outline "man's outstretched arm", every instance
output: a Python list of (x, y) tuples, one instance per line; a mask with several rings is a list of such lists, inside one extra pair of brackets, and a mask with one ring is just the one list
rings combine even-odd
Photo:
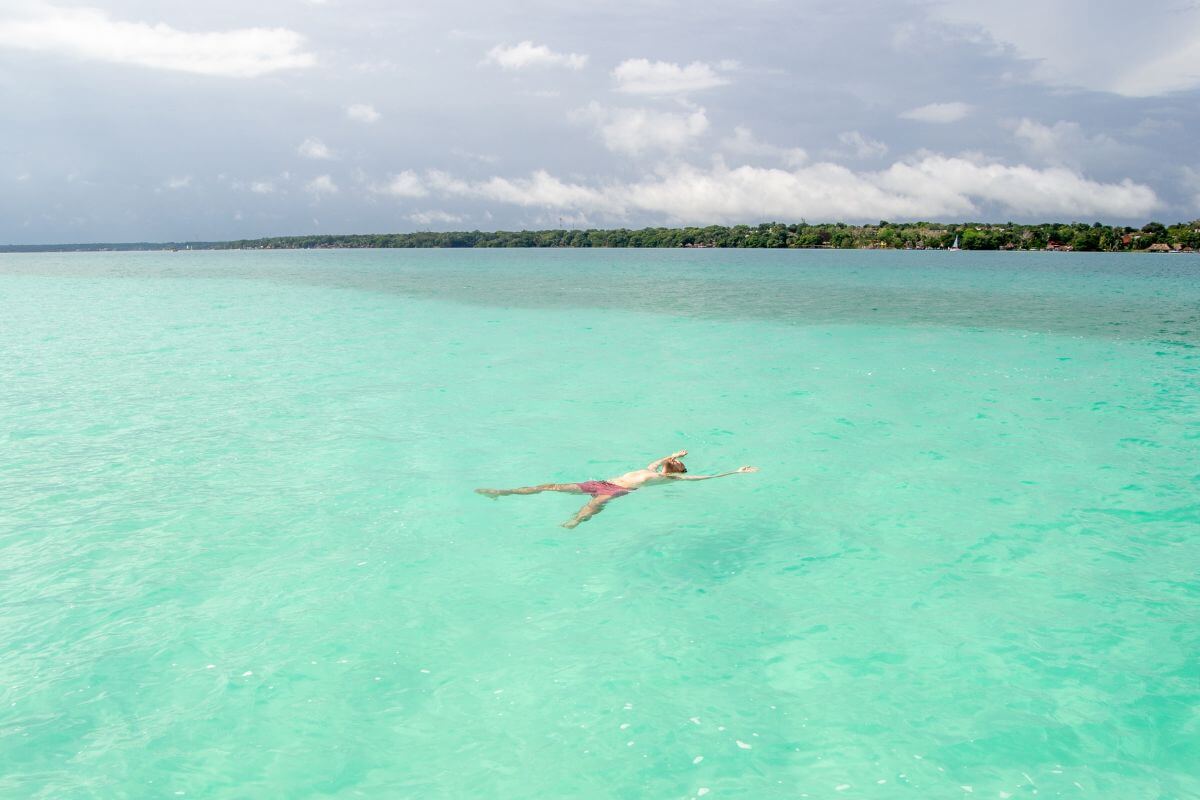
[(751, 466), (744, 466), (734, 471), (727, 472), (714, 475), (669, 474), (668, 477), (675, 480), (697, 481), (723, 477), (743, 473), (757, 472), (760, 468)]
[(682, 450), (659, 459), (650, 463), (646, 469), (655, 470), (662, 466), (667, 461), (673, 459), (680, 458), (687, 455), (688, 451), (686, 450)]

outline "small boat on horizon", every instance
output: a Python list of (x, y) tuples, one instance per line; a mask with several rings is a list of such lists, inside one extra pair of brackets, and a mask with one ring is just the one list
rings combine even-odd
[(954, 241), (949, 250), (954, 251), (958, 251), (961, 249), (959, 245), (959, 238), (957, 234), (956, 235)]

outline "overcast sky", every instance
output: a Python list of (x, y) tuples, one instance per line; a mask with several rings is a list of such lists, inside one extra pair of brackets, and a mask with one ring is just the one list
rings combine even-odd
[(1171, 222), (1200, 216), (1200, 0), (953, 0), (813, 2), (626, 0), (593, 3), (354, 0), (95, 1), (85, 5), (35, 0), (0, 0), (0, 243), (222, 239), (286, 234), (787, 221), (965, 220)]

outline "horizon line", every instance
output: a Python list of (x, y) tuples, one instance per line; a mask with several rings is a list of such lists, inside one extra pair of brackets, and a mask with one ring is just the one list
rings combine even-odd
[[(1082, 224), (1091, 227), (1116, 228), (1137, 230), (1158, 221), (1151, 220), (1138, 227), (1097, 222), (1087, 223), (1078, 220), (1070, 222), (1050, 221), (1025, 223), (972, 221), (950, 222), (923, 220), (904, 222), (853, 223), (844, 221), (802, 222), (772, 222), (668, 226), (560, 228), (483, 229), (425, 230), (402, 232), (335, 233), (314, 233), (282, 234), (224, 239), (206, 239), (99, 241), (20, 244), (12, 243), (0, 244), (0, 252), (36, 252), (40, 250), (78, 248), (122, 248), (128, 250), (168, 248), (174, 246), (214, 246), (240, 243), (323, 237), (335, 238), (376, 236), (411, 237), (426, 235), (482, 235), (566, 232), (668, 231), (701, 230), (709, 228), (721, 228), (725, 229), (799, 226), (812, 228), (838, 226), (863, 229), (893, 227), (936, 226), (950, 229), (975, 226), (1036, 228), (1043, 226), (1074, 226)], [(1189, 222), (1180, 221), (1164, 227), (1200, 224), (1198, 219)]]

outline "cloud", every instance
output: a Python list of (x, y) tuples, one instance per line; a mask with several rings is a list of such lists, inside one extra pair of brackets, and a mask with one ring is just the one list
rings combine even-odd
[(187, 176), (177, 177), (172, 177), (163, 183), (164, 187), (170, 190), (176, 190), (191, 187), (192, 176), (188, 175)]
[(1117, 77), (1112, 86), (1112, 91), (1125, 96), (1140, 97), (1155, 96), (1171, 92), (1192, 90), (1200, 85), (1200, 34), (1197, 30), (1200, 25), (1200, 16), (1194, 9), (1191, 15), (1191, 39), (1164, 48), (1141, 63), (1132, 65)]
[(1014, 126), (1014, 136), (1026, 151), (1048, 163), (1078, 167), (1088, 161), (1109, 161), (1120, 157), (1129, 152), (1130, 148), (1121, 144), (1108, 135), (1102, 134), (1091, 136), (1085, 134), (1078, 122), (1060, 121), (1048, 126), (1027, 118), (1023, 118)]
[(466, 150), (458, 147), (453, 147), (450, 151), (451, 154), (457, 157), (471, 161), (487, 164), (494, 164), (498, 162), (499, 158), (493, 154), (479, 153)]
[[(981, 31), (993, 41), (1006, 45), (1017, 56), (1027, 61), (1032, 78), (1050, 85), (1079, 87), (1133, 97), (1149, 97), (1200, 88), (1200, 2), (1152, 3), (1138, 6), (1102, 0), (1062, 0), (1049, 4), (1036, 0), (1011, 0), (1001, 5), (990, 0), (940, 0), (929, 7), (934, 18), (967, 29)], [(1114, 43), (1119, 43), (1119, 57), (1114, 57)], [(1070, 30), (1077, 35), (1063, 35)]]
[(351, 65), (350, 69), (356, 72), (371, 74), (376, 73), (395, 72), (402, 68), (399, 64), (392, 60), (384, 58), (372, 59), (357, 62)]
[(980, 211), (977, 201), (993, 205), (999, 209), (1019, 216), (1057, 215), (1072, 218), (1082, 215), (1105, 215), (1123, 218), (1143, 216), (1160, 207), (1161, 203), (1151, 188), (1128, 179), (1115, 183), (1103, 183), (1087, 179), (1077, 172), (1063, 167), (1034, 168), (1026, 165), (1009, 166), (957, 157), (927, 155), (917, 162), (894, 164), (873, 181), (882, 188), (899, 193), (903, 192), (935, 202), (942, 198), (946, 209), (964, 205), (964, 214)]
[(1041, 124), (1027, 118), (1022, 118), (1016, 126), (1014, 134), (1018, 139), (1023, 141), (1031, 151), (1041, 154), (1056, 153), (1061, 147), (1064, 140), (1078, 138), (1081, 134), (1079, 125), (1073, 122), (1059, 121), (1052, 127)]
[(297, 152), (301, 155), (307, 158), (321, 160), (333, 159), (335, 154), (319, 139), (312, 137), (308, 137), (297, 148)]
[(125, 22), (113, 20), (105, 11), (91, 8), (60, 8), (40, 2), (29, 6), (32, 13), (22, 18), (0, 20), (0, 46), (96, 61), (222, 77), (251, 78), (282, 70), (306, 68), (316, 63), (315, 56), (303, 51), (304, 37), (293, 31), (281, 28), (249, 28), (217, 32), (195, 33), (180, 31), (163, 23)]
[(264, 181), (257, 181), (250, 184), (249, 189), (252, 193), (261, 194), (270, 194), (275, 192), (275, 187), (273, 183)]
[[(611, 72), (617, 83), (617, 91), (633, 94), (660, 95), (682, 94), (709, 89), (731, 83), (708, 64), (699, 61), (683, 66), (674, 63), (657, 61), (653, 62), (643, 58), (625, 60)], [(731, 67), (735, 62), (722, 62), (720, 66)]]
[(416, 212), (408, 215), (408, 219), (419, 225), (446, 224), (458, 223), (464, 221), (465, 217), (439, 210), (430, 210), (432, 211)]
[(410, 170), (406, 170), (393, 176), (386, 184), (373, 188), (372, 191), (381, 194), (386, 194), (399, 197), (424, 197), (429, 193), (416, 173)]
[(1190, 193), (1191, 209), (1193, 213), (1200, 212), (1200, 168), (1195, 168), (1184, 166), (1180, 172), (1181, 180), (1185, 189)]
[(973, 110), (971, 106), (962, 102), (949, 102), (945, 103), (933, 103), (908, 110), (900, 114), (901, 118), (929, 123), (942, 124), (954, 123), (963, 119)]
[(561, 66), (573, 70), (582, 70), (588, 59), (587, 55), (572, 53), (568, 54), (555, 52), (545, 45), (535, 45), (532, 41), (526, 40), (512, 46), (498, 45), (489, 50), (484, 59), (484, 63), (493, 63), (506, 70), (517, 70), (533, 67)]
[(318, 197), (324, 194), (335, 194), (339, 192), (339, 188), (328, 174), (323, 174), (309, 181), (305, 186), (305, 190)]
[(887, 145), (877, 140), (867, 137), (858, 131), (847, 131), (839, 134), (838, 138), (841, 143), (849, 148), (852, 155), (857, 158), (862, 159), (881, 157), (887, 153), (888, 149)]
[(498, 177), (479, 182), (467, 182), (442, 172), (434, 171), (427, 173), (427, 180), (431, 188), (444, 195), (480, 198), (525, 207), (566, 208), (586, 209), (618, 215), (624, 214), (625, 210), (620, 199), (611, 195), (611, 191), (591, 188), (583, 185), (566, 183), (542, 170), (537, 170), (528, 178), (511, 179)]
[(381, 114), (371, 105), (367, 104), (353, 104), (346, 108), (346, 116), (352, 120), (367, 123), (373, 123), (377, 121), (381, 118)]
[(804, 149), (799, 147), (787, 148), (777, 146), (758, 140), (750, 129), (744, 126), (737, 126), (734, 130), (734, 135), (721, 141), (721, 148), (731, 154), (746, 157), (763, 157), (780, 160), (784, 165), (791, 167), (797, 167), (808, 161), (808, 154)]
[(629, 155), (638, 155), (654, 150), (676, 153), (690, 146), (708, 130), (709, 124), (704, 108), (682, 113), (661, 112), (636, 108), (606, 108), (593, 101), (589, 106), (572, 112), (570, 116), (573, 121), (596, 125), (606, 148), (612, 151)]
[(523, 178), (494, 178), (471, 183), (440, 172), (428, 172), (424, 183), (432, 193), (515, 205), (623, 218), (636, 213), (657, 215), (679, 223), (739, 222), (766, 219), (912, 219), (938, 217), (965, 218), (992, 211), (1023, 219), (1040, 215), (1142, 217), (1162, 205), (1151, 188), (1126, 179), (1118, 183), (1099, 183), (1063, 167), (1039, 169), (1023, 165), (1010, 166), (959, 157), (927, 154), (916, 159), (894, 163), (885, 170), (856, 172), (837, 164), (822, 162), (792, 170), (746, 166), (730, 168), (719, 162), (707, 169), (680, 164), (640, 181), (592, 186), (564, 181), (542, 170)]

